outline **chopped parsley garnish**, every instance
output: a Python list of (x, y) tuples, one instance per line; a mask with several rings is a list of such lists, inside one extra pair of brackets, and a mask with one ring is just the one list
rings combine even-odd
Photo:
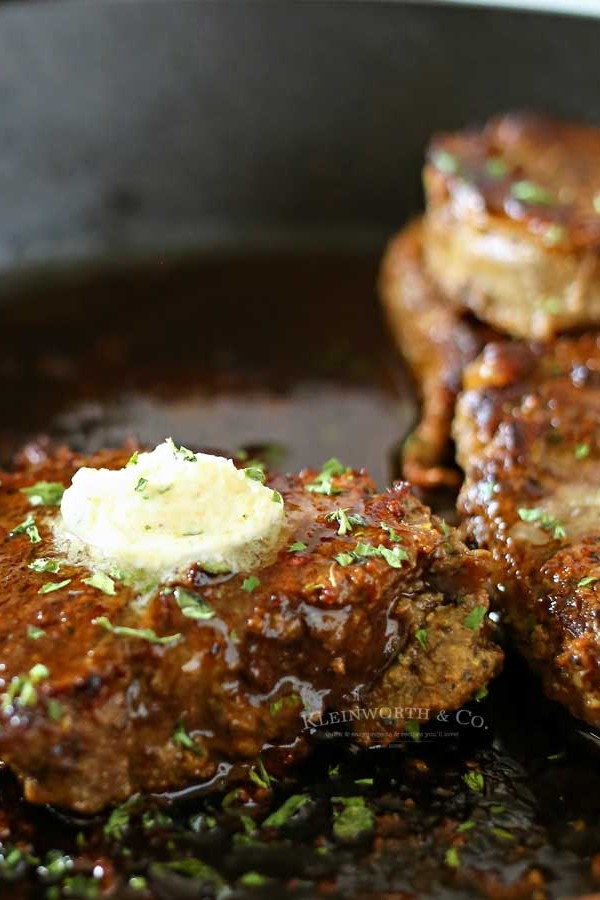
[(151, 643), (165, 645), (174, 643), (182, 637), (181, 633), (159, 637), (151, 628), (136, 628), (125, 626), (113, 625), (107, 617), (101, 616), (93, 620), (93, 623), (102, 627), (117, 636), (137, 638), (145, 640)]
[(397, 546), (392, 549), (386, 547), (382, 545), (379, 545), (378, 550), (380, 556), (387, 562), (390, 567), (397, 568), (401, 568), (402, 562), (408, 560), (408, 553), (402, 548)]
[(107, 595), (114, 596), (116, 593), (114, 580), (107, 574), (100, 571), (97, 571), (91, 576), (82, 580), (83, 583), (89, 586), (97, 589)]
[(266, 475), (263, 467), (258, 465), (254, 465), (243, 469), (245, 477), (258, 482), (264, 484), (266, 479)]
[(484, 685), (475, 693), (474, 698), (476, 702), (480, 702), (488, 696), (488, 688)]
[(510, 191), (513, 197), (518, 200), (523, 202), (540, 205), (553, 205), (555, 202), (555, 197), (549, 191), (533, 182), (526, 180), (522, 180), (514, 183), (511, 187)]
[(38, 594), (46, 594), (54, 592), (59, 590), (65, 587), (71, 583), (72, 579), (69, 578), (59, 582), (47, 582), (39, 589)]
[(302, 702), (300, 696), (294, 693), (279, 698), (270, 704), (269, 709), (272, 716), (277, 716), (286, 705), (297, 705)]
[(14, 676), (11, 680), (8, 689), (4, 694), (2, 701), (2, 709), (6, 710), (17, 704), (24, 706), (35, 706), (37, 702), (38, 698), (36, 687), (40, 682), (48, 678), (50, 674), (49, 670), (45, 665), (38, 663), (33, 666), (26, 675)]
[(427, 650), (427, 642), (428, 634), (427, 629), (418, 629), (415, 633), (415, 637), (423, 649), (423, 650)]
[(399, 533), (395, 531), (393, 527), (389, 525), (384, 522), (380, 522), (380, 527), (389, 534), (389, 539), (393, 542), (402, 542), (403, 538)]
[(64, 709), (62, 704), (57, 700), (53, 698), (50, 698), (47, 703), (47, 708), (49, 717), (53, 721), (60, 721), (64, 713)]
[(338, 525), (337, 534), (341, 536), (345, 535), (351, 532), (355, 525), (363, 526), (367, 523), (364, 517), (358, 514), (352, 514), (348, 515), (348, 508), (340, 508), (326, 515), (326, 520), (330, 522), (336, 522)]
[(339, 553), (333, 557), (341, 566), (345, 567), (351, 564), (355, 559), (354, 555), (351, 553)]
[(202, 755), (202, 750), (195, 742), (191, 736), (186, 730), (183, 724), (180, 721), (175, 728), (171, 740), (174, 743), (192, 752), (196, 755)]
[(392, 549), (388, 548), (381, 544), (375, 546), (371, 544), (358, 542), (353, 551), (337, 554), (334, 558), (339, 564), (345, 567), (349, 565), (354, 561), (358, 562), (364, 559), (376, 557), (380, 557), (386, 561), (391, 568), (400, 568), (403, 561), (410, 559), (407, 553), (402, 547), (396, 546)]
[(193, 462), (197, 462), (197, 458), (196, 454), (191, 451), (183, 446), (183, 445), (178, 448), (171, 437), (168, 437), (166, 440), (167, 445), (169, 446), (173, 453), (175, 457), (180, 456), (186, 461)]
[(463, 624), (470, 629), (475, 630), (480, 627), (486, 615), (486, 607), (482, 605), (476, 605), (465, 618)]
[(32, 640), (37, 640), (45, 636), (46, 632), (44, 630), (31, 625), (29, 625), (27, 629), (27, 637)]
[(28, 568), (37, 573), (50, 573), (55, 574), (59, 572), (60, 568), (59, 560), (41, 557), (28, 564)]
[(174, 591), (175, 600), (183, 615), (189, 618), (197, 620), (207, 620), (215, 617), (215, 611), (205, 599), (196, 593), (177, 586)]
[(307, 795), (294, 794), (287, 798), (281, 807), (269, 815), (262, 824), (265, 827), (278, 829), (286, 825), (290, 818), (302, 808), (311, 803), (310, 799)]
[(548, 297), (543, 299), (541, 304), (543, 309), (550, 315), (558, 315), (562, 310), (563, 306), (562, 302), (559, 298), (553, 297)]
[(476, 825), (475, 820), (470, 819), (460, 823), (457, 827), (457, 833), (463, 833), (473, 829)]
[(544, 512), (541, 508), (537, 507), (531, 508), (520, 508), (518, 511), (519, 518), (528, 523), (534, 523), (544, 530), (552, 533), (553, 539), (558, 540), (566, 537), (566, 532), (562, 523), (557, 519)]
[(576, 460), (580, 460), (585, 458), (589, 456), (590, 450), (590, 445), (586, 443), (582, 443), (577, 445), (574, 452), (574, 456)]
[(487, 482), (481, 486), (480, 490), (483, 498), (489, 500), (493, 495), (497, 486), (497, 482)]
[(283, 497), (279, 491), (273, 490), (272, 493), (271, 500), (280, 504), (283, 505), (284, 501), (283, 502)]
[(130, 823), (130, 804), (126, 803), (113, 809), (107, 821), (104, 826), (103, 831), (104, 835), (107, 839), (119, 841), (124, 838)]
[(492, 157), (487, 160), (485, 166), (486, 173), (493, 178), (504, 178), (508, 173), (508, 166), (505, 160), (500, 157)]
[(307, 545), (301, 541), (297, 541), (288, 546), (288, 552), (293, 553), (302, 552), (307, 549)]
[(322, 494), (330, 496), (336, 494), (344, 493), (341, 489), (334, 487), (332, 479), (346, 474), (349, 470), (336, 458), (332, 456), (323, 466), (320, 472), (311, 483), (305, 486), (305, 490), (309, 492)]
[(267, 771), (260, 756), (257, 760), (255, 768), (254, 765), (249, 773), (250, 780), (263, 789), (270, 790), (273, 782), (276, 781)]
[(543, 233), (543, 240), (547, 245), (554, 246), (565, 238), (566, 234), (565, 228), (553, 222)]
[(139, 457), (139, 450), (136, 450), (131, 456), (128, 461), (126, 465), (129, 466), (135, 465), (138, 463)]
[(25, 534), (29, 537), (31, 544), (36, 544), (42, 541), (33, 516), (29, 515), (24, 521), (17, 526), (10, 532), (9, 537), (13, 537), (21, 534)]
[(260, 579), (255, 576), (249, 576), (243, 580), (241, 587), (245, 591), (249, 593), (254, 592), (256, 588), (260, 585)]
[(585, 587), (590, 585), (598, 581), (598, 576), (587, 576), (578, 581), (577, 584), (578, 587)]
[(20, 492), (27, 495), (32, 506), (59, 506), (65, 490), (63, 483), (40, 481), (32, 486), (20, 489)]
[(446, 865), (450, 867), (455, 869), (460, 867), (460, 857), (458, 851), (456, 847), (450, 847), (446, 852), (444, 858)]
[(260, 873), (255, 871), (248, 871), (239, 878), (239, 884), (243, 887), (247, 887), (251, 888), (264, 886), (268, 883), (269, 879)]
[(333, 833), (336, 839), (343, 843), (352, 842), (373, 831), (375, 824), (375, 817), (373, 811), (368, 807), (364, 797), (333, 797), (332, 801), (335, 806), (333, 820)]
[(458, 160), (454, 154), (444, 150), (435, 150), (431, 156), (431, 160), (434, 166), (440, 171), (445, 174), (451, 175), (459, 173), (459, 165)]
[(134, 490), (139, 493), (143, 492), (148, 484), (148, 479), (144, 478), (145, 477), (140, 477), (137, 482), (135, 486)]
[(463, 775), (463, 780), (469, 789), (476, 793), (482, 793), (484, 788), (484, 777), (482, 773), (477, 771), (469, 771)]
[(511, 832), (506, 829), (496, 826), (492, 826), (489, 830), (493, 835), (501, 840), (506, 841), (510, 841), (515, 840), (515, 836)]
[[(173, 872), (201, 884), (212, 884), (216, 888), (220, 888), (224, 886), (224, 881), (220, 874), (211, 866), (197, 858), (189, 857), (188, 858), (166, 862), (156, 862), (151, 864), (150, 869), (150, 874), (159, 874), (162, 872)], [(200, 896), (207, 896), (205, 893)]]
[(404, 724), (404, 729), (416, 743), (420, 741), (420, 726), (418, 721), (414, 720), (407, 720)]

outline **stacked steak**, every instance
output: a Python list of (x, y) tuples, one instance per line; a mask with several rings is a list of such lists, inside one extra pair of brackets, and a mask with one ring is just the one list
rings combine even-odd
[(377, 711), (370, 733), (360, 734), (362, 742), (381, 743), (402, 732), (413, 708), (457, 709), (487, 683), (500, 667), (501, 653), (489, 639), (488, 606), (489, 554), (468, 548), (401, 483), (381, 494), (365, 472), (351, 471), (333, 459), (319, 472), (307, 470), (297, 475), (265, 477), (285, 505), (288, 532), (276, 558), (253, 572), (208, 571), (199, 564), (165, 583), (134, 584), (121, 574), (99, 577), (79, 562), (62, 558), (52, 536), (59, 512), (54, 498), (81, 467), (121, 468), (130, 455), (109, 450), (87, 459), (64, 450), (45, 457), (41, 451), (9, 473), (0, 473), (0, 693), (0, 756), (22, 779), (27, 799), (92, 812), (141, 790), (160, 792), (190, 784), (243, 778), (253, 771), (260, 781), (306, 754), (309, 724), (324, 711), (366, 706)]
[(495, 562), (495, 599), (520, 648), (542, 679), (548, 694), (594, 726), (600, 725), (600, 499), (596, 482), (600, 469), (600, 266), (600, 132), (590, 127), (559, 122), (532, 115), (505, 115), (481, 129), (437, 137), (431, 142), (424, 174), (427, 214), (391, 242), (383, 262), (380, 289), (390, 326), (414, 374), (423, 398), (422, 419), (405, 447), (404, 468), (423, 488), (451, 482), (453, 476), (451, 434), (464, 481), (457, 504), (466, 536), (491, 551)]

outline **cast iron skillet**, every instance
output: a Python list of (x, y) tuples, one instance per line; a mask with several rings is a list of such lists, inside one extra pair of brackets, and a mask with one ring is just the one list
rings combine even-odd
[[(383, 486), (394, 476), (395, 448), (415, 416), (411, 389), (383, 330), (373, 291), (381, 240), (419, 205), (419, 164), (427, 134), (518, 104), (600, 120), (597, 95), (599, 25), (595, 21), (401, 4), (135, 3), (7, 6), (0, 9), (0, 57), (6, 77), (0, 97), (2, 315), (0, 321), (0, 457), (4, 463), (26, 442), (65, 442), (88, 451), (135, 436), (152, 444), (170, 433), (184, 444), (263, 453), (273, 466), (293, 469), (337, 455), (351, 465), (366, 465)], [(593, 892), (600, 879), (600, 777), (594, 737), (543, 697), (524, 667), (511, 655), (505, 672), (483, 700), (455, 719), (424, 727), (422, 739), (384, 752), (358, 753), (348, 737), (315, 733), (316, 754), (286, 782), (206, 799), (194, 788), (180, 796), (139, 799), (110, 819), (74, 820), (62, 811), (28, 807), (8, 771), (0, 775), (0, 896), (94, 896), (105, 890), (120, 896), (192, 897), (257, 895), (570, 897)], [(349, 837), (334, 828), (344, 797), (364, 800), (366, 826)], [(291, 793), (305, 793), (311, 800), (279, 830), (259, 826)]]

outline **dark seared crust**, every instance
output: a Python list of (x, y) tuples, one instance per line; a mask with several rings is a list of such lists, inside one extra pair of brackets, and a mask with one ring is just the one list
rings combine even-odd
[[(487, 605), (488, 554), (470, 551), (401, 484), (381, 495), (365, 473), (349, 473), (333, 480), (340, 493), (330, 497), (305, 491), (315, 471), (269, 480), (283, 494), (292, 526), (289, 541), (304, 540), (308, 550), (291, 554), (285, 547), (274, 563), (257, 573), (261, 583), (251, 594), (242, 588), (243, 576), (209, 576), (193, 568), (182, 585), (202, 595), (216, 615), (200, 622), (183, 616), (170, 590), (156, 590), (144, 607), (134, 605), (135, 592), (120, 585), (115, 597), (82, 584), (89, 572), (63, 566), (59, 575), (37, 575), (26, 566), (34, 557), (52, 555), (50, 529), (42, 511), (35, 510), (43, 543), (33, 546), (26, 535), (9, 535), (31, 510), (21, 488), (41, 480), (68, 482), (79, 465), (120, 466), (127, 460), (123, 453), (103, 453), (87, 460), (65, 452), (0, 478), (0, 604), (0, 661), (5, 686), (40, 662), (51, 672), (37, 687), (37, 702), (4, 710), (0, 728), (0, 754), (23, 780), (27, 798), (90, 812), (142, 790), (161, 791), (227, 774), (235, 778), (262, 753), (269, 769), (277, 770), (306, 752), (301, 712), (314, 712), (343, 703), (370, 702), (369, 691), (385, 676), (387, 688), (377, 688), (372, 697), (388, 706), (415, 703), (444, 709), (463, 702), (499, 669), (500, 653), (487, 639), (487, 624), (473, 631), (463, 623), (472, 608)], [(398, 531), (409, 559), (396, 569), (379, 556), (343, 567), (332, 558), (361, 542), (395, 546), (381, 522)], [(104, 614), (113, 624), (152, 629), (160, 636), (182, 634), (174, 644), (160, 645), (108, 633), (93, 621)], [(339, 536), (325, 515), (341, 505), (365, 517), (360, 532)], [(178, 722), (193, 736), (199, 755), (171, 740)], [(42, 582), (70, 578), (72, 584), (54, 593), (38, 595)], [(426, 628), (431, 639), (426, 652), (415, 638), (416, 630)], [(30, 624), (46, 631), (37, 641), (26, 637)], [(63, 714), (55, 721), (49, 700), (59, 700)]]
[[(454, 429), (459, 459), (467, 474), (458, 504), (470, 536), (482, 547), (490, 548), (497, 564), (498, 604), (506, 610), (508, 621), (524, 654), (541, 676), (548, 694), (566, 705), (574, 715), (600, 727), (600, 465), (600, 336), (589, 335), (576, 339), (562, 339), (548, 347), (509, 342), (489, 345), (465, 375), (465, 391), (459, 399)], [(539, 509), (546, 515), (545, 526), (523, 520), (520, 509)]]
[(461, 312), (446, 299), (425, 269), (422, 250), (423, 222), (417, 219), (391, 240), (384, 255), (379, 276), (379, 292), (392, 335), (410, 368), (418, 388), (422, 405), (420, 419), (415, 429), (405, 443), (403, 451), (403, 474), (408, 481), (427, 490), (441, 485), (458, 486), (458, 473), (451, 463), (450, 432), (456, 397), (460, 389), (463, 370), (478, 354), (486, 342), (497, 337), (494, 331)]
[(583, 327), (600, 320), (600, 130), (529, 114), (510, 114), (494, 119), (482, 129), (436, 136), (431, 143), (424, 173), (428, 209), (426, 252), (429, 267), (441, 286), (457, 304), (466, 306), (495, 327), (517, 337), (545, 339), (561, 331)]

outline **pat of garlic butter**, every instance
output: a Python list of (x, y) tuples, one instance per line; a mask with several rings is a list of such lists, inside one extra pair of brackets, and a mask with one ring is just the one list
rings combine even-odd
[(55, 533), (58, 542), (66, 543), (81, 556), (121, 568), (143, 571), (165, 580), (195, 563), (218, 570), (246, 571), (269, 561), (281, 544), (285, 522), (285, 511), (281, 496), (251, 476), (256, 470), (238, 470), (230, 459), (202, 453), (195, 454), (178, 447), (169, 439), (150, 452), (135, 454), (128, 465), (118, 470), (82, 468), (74, 476), (63, 496)]

